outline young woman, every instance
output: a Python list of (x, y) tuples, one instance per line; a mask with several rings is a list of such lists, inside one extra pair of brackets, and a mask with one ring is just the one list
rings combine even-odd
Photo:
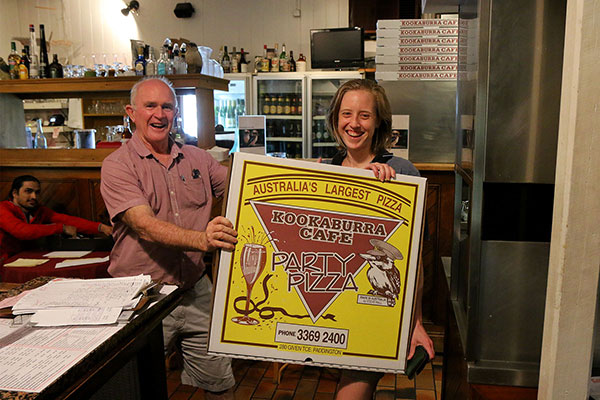
[[(387, 181), (395, 177), (396, 173), (419, 176), (419, 172), (410, 161), (394, 156), (386, 150), (391, 142), (392, 132), (391, 108), (384, 89), (373, 81), (357, 79), (346, 82), (340, 87), (333, 98), (327, 117), (327, 128), (336, 140), (341, 150), (331, 159), (331, 164), (352, 167), (370, 169), (382, 181)], [(375, 372), (343, 370), (337, 397), (339, 399), (372, 399), (378, 381), (384, 374)], [(417, 295), (415, 313), (415, 325), (412, 333), (408, 360), (413, 357), (416, 347), (421, 344), (426, 350), (431, 360), (434, 358), (433, 344), (422, 325), (421, 304), (422, 280), (420, 280)]]

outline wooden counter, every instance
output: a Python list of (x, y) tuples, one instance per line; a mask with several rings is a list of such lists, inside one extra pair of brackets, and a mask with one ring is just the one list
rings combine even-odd
[[(81, 98), (85, 100), (93, 98), (128, 97), (130, 89), (142, 77), (136, 76), (122, 76), (124, 77), (94, 78), (72, 78), (25, 80), (0, 80), (0, 94), (13, 95), (21, 99), (52, 98)], [(170, 75), (166, 77), (172, 82), (177, 94), (195, 94), (198, 124), (198, 147), (209, 148), (215, 146), (214, 131), (214, 99), (213, 90), (228, 91), (228, 80), (200, 74), (186, 74), (184, 75)], [(4, 128), (0, 125), (0, 131)]]

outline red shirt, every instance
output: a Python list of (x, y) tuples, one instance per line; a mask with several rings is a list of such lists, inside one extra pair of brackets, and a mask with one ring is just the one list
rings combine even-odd
[(114, 226), (113, 237), (115, 241), (111, 254), (108, 272), (114, 277), (148, 274), (155, 280), (178, 285), (185, 288), (192, 287), (204, 272), (203, 253), (198, 251), (184, 251), (168, 247), (142, 239), (138, 234), (121, 221), (120, 215), (134, 206), (149, 205), (157, 218), (186, 229), (204, 231), (210, 218), (213, 196), (220, 197), (224, 194), (227, 172), (227, 168), (223, 166), (202, 149), (187, 145), (180, 146), (171, 141), (171, 163), (168, 168), (161, 164), (146, 147), (135, 132), (133, 136), (127, 143), (111, 154), (103, 161), (101, 173), (101, 193)]
[(56, 234), (63, 233), (63, 225), (68, 225), (76, 227), (78, 232), (86, 234), (94, 234), (98, 232), (99, 223), (68, 215), (57, 213), (46, 207), (40, 205), (32, 214), (29, 223), (21, 208), (10, 201), (2, 201), (0, 204), (0, 266), (8, 258), (32, 245), (29, 241)]

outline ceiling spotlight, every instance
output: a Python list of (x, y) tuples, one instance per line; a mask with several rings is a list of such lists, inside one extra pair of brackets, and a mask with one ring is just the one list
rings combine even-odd
[(137, 15), (137, 12), (139, 8), (139, 2), (135, 0), (131, 0), (133, 1), (130, 1), (126, 8), (121, 9), (121, 13), (125, 16), (129, 16), (127, 15), (131, 12), (134, 14), (132, 15)]

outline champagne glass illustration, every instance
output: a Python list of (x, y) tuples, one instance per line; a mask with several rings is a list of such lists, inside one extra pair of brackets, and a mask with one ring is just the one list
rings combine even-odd
[(253, 287), (264, 268), (266, 264), (266, 249), (264, 245), (253, 243), (245, 243), (241, 251), (240, 263), (245, 281), (247, 286), (247, 295), (244, 315), (232, 318), (233, 322), (244, 325), (255, 325), (259, 324), (259, 320), (248, 316), (249, 312), (250, 295)]

